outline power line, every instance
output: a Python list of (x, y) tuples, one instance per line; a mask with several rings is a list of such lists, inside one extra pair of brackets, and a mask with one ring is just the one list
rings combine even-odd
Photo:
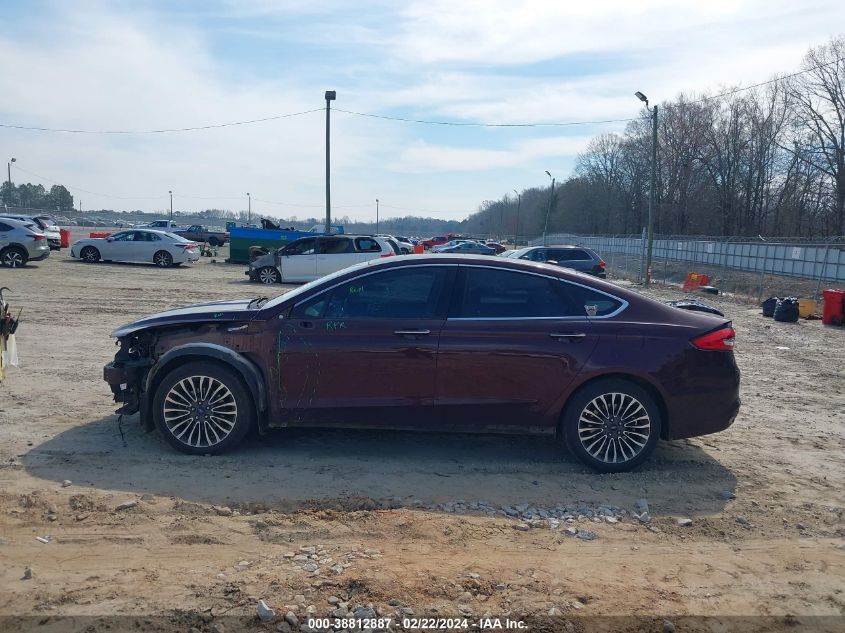
[(106, 194), (85, 189), (68, 184), (65, 184), (58, 181), (38, 174), (20, 167), (14, 164), (13, 168), (18, 171), (31, 175), (53, 184), (63, 186), (70, 190), (81, 192), (101, 197), (123, 200), (157, 200), (167, 198), (167, 196), (121, 196)]
[(686, 103), (689, 105), (722, 98), (728, 96), (745, 91), (786, 80), (830, 66), (837, 64), (840, 62), (845, 61), (845, 57), (841, 57), (832, 61), (786, 75), (775, 77), (769, 80), (744, 87), (738, 88), (716, 95), (706, 97)]
[(337, 108), (332, 108), (333, 111), (363, 117), (410, 123), (449, 126), (477, 127), (492, 128), (517, 128), (540, 127), (559, 127), (602, 124), (609, 123), (628, 122), (637, 119), (631, 118), (589, 121), (554, 122), (510, 123), (461, 122), (455, 121), (444, 121), (413, 119), (353, 111)]
[(132, 135), (155, 134), (187, 132), (247, 125), (277, 120), (309, 114), (323, 110), (323, 108), (317, 108), (306, 111), (277, 115), (255, 119), (231, 122), (190, 127), (143, 130), (97, 130), (53, 128), (0, 123), (0, 127), (20, 130), (79, 134), (122, 135)]

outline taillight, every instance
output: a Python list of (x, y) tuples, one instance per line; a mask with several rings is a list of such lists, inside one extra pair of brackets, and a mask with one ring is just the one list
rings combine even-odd
[(393, 256), (396, 254), (393, 252), (388, 252), (381, 255), (380, 254), (380, 258), (384, 258)]
[(47, 239), (46, 238), (44, 235), (40, 234), (35, 234), (31, 236), (35, 241), (39, 241)]
[(603, 261), (599, 261), (597, 265), (600, 267), (604, 268), (606, 265), (607, 264)]
[(733, 327), (725, 327), (720, 329), (698, 337), (691, 339), (691, 343), (698, 349), (712, 351), (732, 351), (734, 347), (735, 333)]
[(185, 250), (191, 250), (195, 248), (197, 246), (194, 244), (181, 244), (180, 246)]

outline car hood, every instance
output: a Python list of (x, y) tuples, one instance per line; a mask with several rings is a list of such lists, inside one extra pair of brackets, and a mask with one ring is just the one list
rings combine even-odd
[(239, 299), (191, 305), (149, 315), (121, 326), (112, 332), (110, 336), (119, 338), (140, 330), (156, 327), (206, 322), (227, 322), (251, 320), (259, 311), (259, 307), (249, 307), (253, 299)]

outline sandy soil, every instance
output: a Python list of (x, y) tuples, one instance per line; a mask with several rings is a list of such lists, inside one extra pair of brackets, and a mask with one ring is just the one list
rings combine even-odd
[[(279, 431), (265, 438), (252, 437), (235, 453), (218, 457), (189, 457), (173, 452), (156, 433), (144, 434), (133, 415), (119, 426), (101, 368), (114, 354), (111, 329), (144, 314), (196, 301), (267, 294), (267, 288), (246, 283), (242, 267), (208, 261), (168, 271), (141, 265), (79, 264), (66, 251), (17, 271), (0, 270), (0, 285), (12, 287), (11, 303), (24, 309), (18, 341), (22, 363), (0, 387), (0, 629), (67, 630), (57, 616), (75, 616), (91, 630), (105, 630), (110, 623), (81, 616), (132, 616), (121, 622), (134, 630), (287, 630), (282, 618), (289, 612), (304, 622), (309, 610), (318, 616), (368, 605), (385, 617), (467, 614), (470, 625), (483, 615), (528, 619), (531, 628), (549, 630), (661, 630), (667, 618), (680, 630), (727, 630), (740, 624), (750, 629), (840, 630), (845, 622), (845, 460), (844, 329), (825, 328), (816, 320), (784, 325), (762, 317), (754, 306), (708, 296), (732, 318), (738, 333), (737, 358), (743, 373), (743, 408), (734, 427), (716, 436), (661, 444), (651, 460), (633, 474), (593, 475), (544, 439), (350, 431)], [(642, 523), (631, 515), (639, 498), (648, 500), (650, 523)], [(277, 612), (270, 624), (255, 618), (259, 598)], [(592, 532), (592, 541), (568, 534), (566, 528)], [(678, 290), (654, 289), (660, 299), (680, 296)], [(728, 620), (700, 620), (683, 616), (717, 616)], [(629, 614), (637, 620), (598, 619)]]

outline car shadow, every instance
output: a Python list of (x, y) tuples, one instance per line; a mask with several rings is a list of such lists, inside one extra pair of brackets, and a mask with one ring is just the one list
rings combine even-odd
[(68, 429), (33, 447), (20, 458), (29, 475), (48, 481), (72, 480), (74, 485), (106, 490), (179, 497), (185, 500), (242, 507), (257, 504), (287, 510), (305, 507), (339, 508), (424, 507), (458, 501), (470, 503), (481, 501), (500, 507), (528, 503), (536, 507), (613, 505), (630, 509), (638, 498), (648, 498), (652, 516), (719, 512), (736, 487), (736, 476), (694, 441), (662, 442), (649, 460), (631, 473), (597, 474), (587, 469), (546, 437), (453, 434), (374, 430), (296, 429), (273, 430), (263, 437), (252, 433), (234, 452), (219, 456), (187, 456), (173, 450), (157, 432), (146, 433), (134, 415), (119, 423), (114, 415)]

